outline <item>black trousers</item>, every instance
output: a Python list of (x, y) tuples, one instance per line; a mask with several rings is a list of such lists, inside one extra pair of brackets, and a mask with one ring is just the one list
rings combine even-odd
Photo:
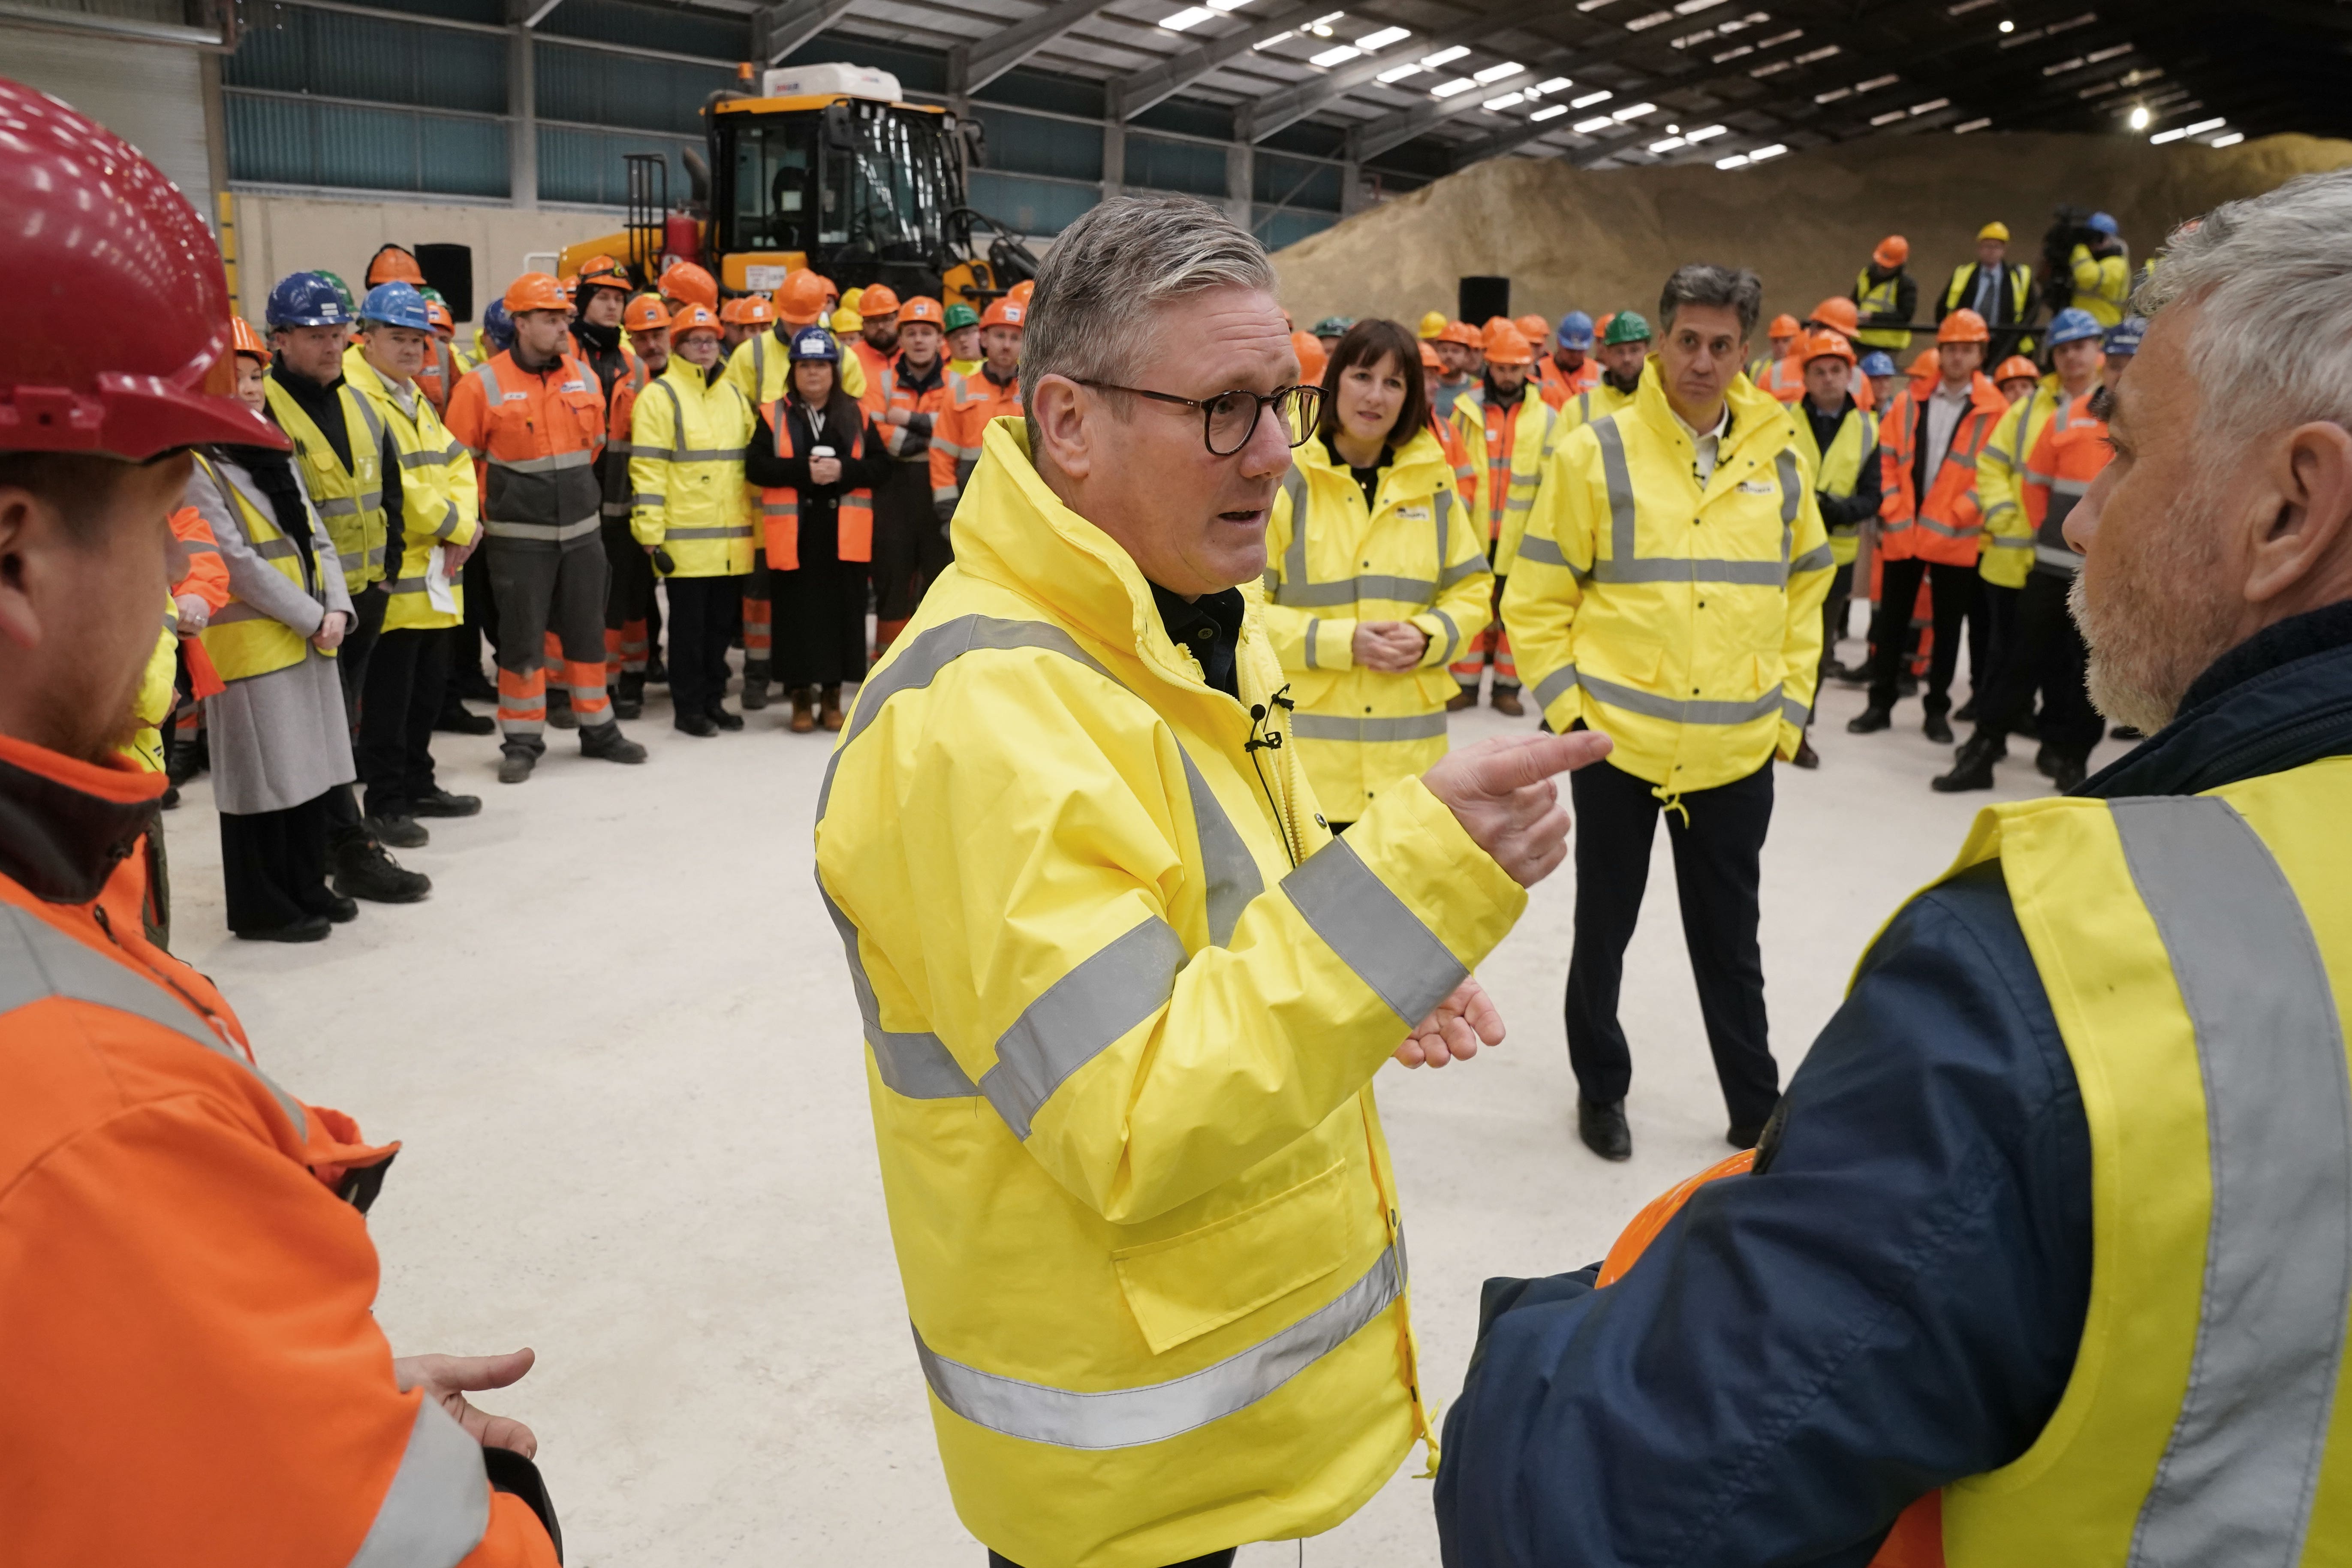
[[(373, 584), (353, 596), (354, 619), (336, 654), (347, 719), (356, 743), (363, 704), (365, 679), (388, 607), (388, 596)], [(326, 792), (324, 811), (329, 838), (337, 845), (366, 837), (355, 790), (350, 785), (336, 785)]]
[(2104, 722), (2090, 702), (2085, 683), (2087, 649), (2066, 605), (2072, 579), (2036, 570), (2021, 591), (2013, 636), (2008, 656), (1978, 710), (1978, 735), (2004, 736), (2031, 711), (2034, 691), (2039, 689), (2044, 700), (2041, 739), (2055, 754), (2083, 761), (2103, 735)]
[[(1981, 618), (1985, 628), (1981, 660), (1972, 668), (1971, 690), (1981, 712), (1983, 700), (2000, 681), (2000, 671), (2013, 647), (2018, 607), (2022, 590), (1982, 582), (1979, 588)], [(1972, 638), (1970, 646), (1972, 662), (1980, 657), (1977, 642)]]
[(667, 580), (670, 611), (670, 648), (668, 661), (674, 712), (680, 716), (719, 710), (729, 678), (727, 657), (734, 616), (739, 614), (746, 579), (743, 574), (695, 577), (672, 576)]
[[(1769, 1049), (1759, 939), (1760, 852), (1767, 836), (1774, 796), (1773, 763), (1769, 760), (1755, 773), (1731, 784), (1679, 796), (1689, 823), (1672, 813), (1668, 824), (1683, 923), (1706, 1033), (1732, 1126), (1759, 1128), (1779, 1101), (1778, 1069)], [(1645, 889), (1661, 803), (1645, 782), (1603, 761), (1570, 775), (1577, 879), (1573, 947), (1565, 997), (1565, 1027), (1571, 1063), (1584, 1099), (1604, 1104), (1622, 1100), (1631, 1083), (1632, 1056), (1617, 1016), (1625, 948), (1633, 934)]]
[[(1923, 706), (1931, 712), (1946, 712), (1950, 707), (1949, 689), (1956, 668), (1964, 620), (1982, 634), (1983, 616), (1979, 605), (1982, 581), (1975, 565), (1959, 566), (1913, 559), (1887, 563), (1883, 571), (1879, 605), (1873, 623), (1874, 664), (1868, 700), (1872, 706), (1891, 708), (1895, 702), (1905, 637), (1923, 576), (1928, 582), (1932, 599), (1934, 639)], [(1983, 669), (1982, 649), (1972, 647), (1972, 669)]]
[(333, 907), (334, 896), (326, 884), (330, 800), (349, 796), (348, 787), (338, 786), (296, 806), (261, 814), (219, 814), (227, 922), (232, 932), (260, 931), (292, 925), (311, 915), (326, 915)]
[(874, 537), (872, 572), (878, 621), (903, 622), (911, 618), (929, 585), (953, 560), (945, 525), (939, 521), (930, 490), (928, 465), (920, 462), (900, 464), (887, 481), (874, 490)]
[(365, 788), (364, 813), (375, 818), (412, 815), (415, 803), (434, 792), (436, 781), (429, 745), (447, 683), (451, 628), (404, 628), (383, 633), (371, 658), (355, 759), (360, 780)]
[[(1203, 1555), (1179, 1564), (1172, 1564), (1170, 1568), (1230, 1568), (1237, 1553), (1237, 1548)], [(1020, 1568), (1017, 1564), (991, 1550), (989, 1556), (990, 1568)]]
[[(1850, 563), (1836, 567), (1830, 592), (1823, 604), (1823, 637), (1821, 663), (1824, 668), (1835, 658), (1835, 650), (1845, 616), (1853, 575), (1853, 565)], [(1822, 683), (1818, 679), (1812, 712), (1817, 712)], [(1810, 711), (1807, 725), (1813, 721)]]
[(831, 687), (862, 680), (866, 670), (866, 614), (867, 600), (867, 563), (861, 562), (804, 561), (798, 569), (772, 573), (776, 675), (786, 688)]

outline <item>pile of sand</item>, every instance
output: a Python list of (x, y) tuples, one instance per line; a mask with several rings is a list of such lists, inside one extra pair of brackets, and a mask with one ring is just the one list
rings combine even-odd
[(2299, 174), (2352, 164), (2352, 142), (2280, 134), (2219, 151), (2191, 144), (2153, 148), (2138, 138), (2028, 133), (1873, 138), (1787, 156), (1731, 173), (1707, 166), (1587, 171), (1558, 160), (1494, 159), (1376, 207), (1276, 254), (1284, 303), (1301, 324), (1328, 314), (1383, 314), (1412, 323), (1426, 310), (1454, 310), (1458, 278), (1486, 273), (1512, 279), (1511, 313), (1654, 310), (1662, 280), (1678, 264), (1701, 260), (1754, 268), (1766, 281), (1767, 312), (1805, 315), (1825, 295), (1848, 292), (1874, 243), (1890, 231), (1906, 236), (1926, 321), (1955, 267), (1973, 260), (1976, 230), (1996, 217), (2012, 229), (2011, 259), (2035, 265), (2054, 206), (2067, 201), (2112, 212), (2137, 263), (2174, 226), (2226, 200), (2262, 193)]

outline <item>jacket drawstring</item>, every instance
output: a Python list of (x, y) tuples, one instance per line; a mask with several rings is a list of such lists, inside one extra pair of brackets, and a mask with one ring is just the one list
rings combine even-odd
[(1680, 815), (1685, 830), (1690, 829), (1691, 822), (1686, 807), (1682, 801), (1680, 789), (1662, 784), (1654, 786), (1650, 793), (1661, 802), (1663, 810), (1667, 813)]

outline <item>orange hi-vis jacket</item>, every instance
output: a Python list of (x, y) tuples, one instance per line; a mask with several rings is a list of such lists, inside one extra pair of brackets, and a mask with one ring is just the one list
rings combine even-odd
[(639, 395), (655, 378), (643, 358), (631, 353), (628, 371), (610, 388), (605, 447), (605, 478), (603, 484), (602, 517), (626, 528), (633, 509), (627, 463), (633, 453), (631, 439), (635, 405)]
[(434, 334), (427, 348), (423, 365), (415, 378), (438, 416), (446, 421), (449, 397), (465, 372), (457, 362), (453, 344)]
[(1793, 405), (1805, 395), (1805, 362), (1801, 355), (1792, 353), (1773, 360), (1756, 380), (1757, 385), (1783, 403)]
[(554, 550), (597, 545), (604, 502), (593, 465), (606, 438), (606, 409), (602, 383), (582, 361), (567, 353), (539, 373), (524, 369), (509, 351), (499, 354), (465, 376), (452, 395), (446, 423), (450, 434), (472, 451), (481, 468), (481, 519), (489, 539), (502, 548), (525, 546)]
[(1538, 383), (1541, 398), (1557, 412), (1570, 398), (1601, 384), (1601, 368), (1598, 361), (1589, 353), (1573, 373), (1562, 372), (1553, 354), (1539, 355), (1538, 362)]
[(2092, 413), (2092, 391), (2063, 402), (2019, 468), (2020, 503), (2033, 531), (2035, 574), (2070, 578), (2080, 572), (2081, 559), (2063, 538), (2063, 522), (2115, 455), (2106, 439), (2107, 424)]
[[(226, 563), (209, 523), (195, 508), (182, 507), (170, 517), (170, 526), (187, 562), (186, 574), (170, 588), (173, 598), (192, 595), (205, 603), (208, 615), (221, 610), (233, 596)], [(186, 658), (193, 694), (198, 700), (226, 689), (200, 638), (192, 632), (183, 637), (175, 606), (167, 617), (167, 628), (178, 641), (178, 650)]]
[(947, 406), (934, 421), (929, 452), (934, 506), (942, 521), (950, 518), (963, 489), (980, 460), (983, 437), (991, 420), (1003, 416), (1023, 415), (1018, 380), (1000, 386), (983, 366), (967, 377), (950, 372), (947, 384)]
[[(912, 385), (901, 358), (891, 361), (887, 373), (887, 395), (882, 415), (876, 416), (886, 447), (894, 459), (906, 463), (929, 461), (936, 423), (950, 405), (950, 373), (943, 357), (934, 363), (938, 382), (921, 390)], [(904, 413), (904, 424), (886, 422), (891, 413)]]
[(1979, 371), (1973, 376), (1969, 405), (1960, 415), (1943, 460), (1921, 499), (1912, 479), (1917, 442), (1924, 437), (1925, 403), (1908, 384), (1898, 393), (1880, 424), (1882, 478), (1879, 554), (1885, 560), (1921, 559), (1928, 563), (1976, 566), (1981, 547), (1982, 516), (1975, 492), (1977, 458), (2008, 405), (1993, 383)]
[(873, 347), (860, 335), (849, 339), (846, 343), (847, 351), (856, 357), (864, 373), (865, 390), (857, 398), (861, 407), (869, 416), (878, 417), (889, 405), (894, 370), (893, 357)]
[(436, 1402), (396, 1389), (391, 1348), (372, 1315), (380, 1270), (362, 1217), (398, 1145), (368, 1146), (348, 1116), (303, 1104), (260, 1072), (236, 1015), (205, 977), (147, 941), (139, 920), (145, 859), (135, 852), (166, 783), (163, 775), (79, 762), (3, 735), (0, 742), (0, 1560), (12, 1564), (173, 1564), (176, 1568), (341, 1568), (359, 1564), (553, 1568), (556, 1552), (537, 1517), (518, 1496), (492, 1492), (478, 1446)]
[[(774, 571), (792, 571), (799, 568), (799, 492), (791, 487), (760, 488), (757, 492), (762, 538), (768, 565)], [(836, 554), (840, 561), (870, 562), (872, 558), (873, 501), (870, 489), (846, 490), (838, 499)], [(779, 457), (787, 455), (793, 437), (793, 405), (789, 395), (772, 404), (765, 411)], [(866, 431), (862, 424), (847, 452), (837, 454), (846, 462), (854, 462), (865, 456)]]

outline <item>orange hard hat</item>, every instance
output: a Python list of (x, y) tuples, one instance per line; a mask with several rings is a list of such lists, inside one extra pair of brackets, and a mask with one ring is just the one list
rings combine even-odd
[(1851, 342), (1842, 333), (1824, 329), (1812, 333), (1801, 346), (1806, 363), (1821, 357), (1837, 357), (1851, 365), (1856, 363), (1856, 355)]
[(1016, 303), (1026, 306), (1034, 295), (1035, 286), (1034, 280), (1024, 279), (1013, 284), (1005, 296)]
[(428, 321), (433, 329), (454, 332), (454, 318), (446, 305), (436, 300), (427, 300), (426, 307)]
[(1475, 349), (1482, 347), (1482, 339), (1477, 330), (1460, 321), (1449, 321), (1444, 328), (1438, 335), (1437, 341), (1450, 342)]
[(590, 258), (583, 264), (576, 275), (578, 287), (602, 287), (625, 290), (631, 287), (625, 271), (614, 258), (600, 254)]
[(1617, 312), (1612, 311), (1601, 315), (1592, 323), (1596, 342), (1605, 342), (1609, 327), (1615, 318)]
[(576, 274), (559, 277), (559, 286), (567, 301), (572, 301), (575, 299), (578, 284)]
[(2013, 354), (2002, 362), (1992, 374), (1992, 378), (1997, 384), (2021, 378), (2039, 380), (2042, 373), (2032, 361), (2021, 355)]
[(899, 308), (899, 321), (901, 326), (916, 322), (928, 322), (944, 330), (944, 312), (940, 301), (926, 296), (916, 296), (906, 300)]
[(1514, 323), (1520, 333), (1533, 345), (1540, 345), (1550, 333), (1550, 324), (1544, 316), (1530, 313), (1520, 318)]
[(862, 290), (856, 310), (866, 321), (871, 321), (879, 317), (887, 317), (901, 310), (901, 303), (894, 291), (887, 287), (879, 283), (868, 286)]
[(569, 312), (571, 307), (561, 284), (553, 276), (541, 272), (526, 272), (510, 283), (501, 300), (509, 314), (518, 315), (526, 311), (552, 310)]
[(421, 289), (426, 281), (413, 253), (404, 247), (386, 243), (372, 258), (364, 274), (365, 286), (370, 289), (385, 282), (401, 281)]
[(721, 321), (718, 313), (700, 304), (686, 303), (671, 317), (669, 324), (675, 338), (680, 339), (697, 331), (709, 331), (715, 333), (720, 331)]
[(742, 302), (741, 299), (730, 299), (721, 302), (719, 313), (719, 320), (726, 324), (739, 324), (740, 320), (740, 310)]
[(1428, 340), (1422, 340), (1420, 344), (1422, 363), (1425, 370), (1443, 371), (1444, 366)]
[(624, 311), (623, 325), (632, 332), (665, 330), (669, 326), (670, 318), (659, 297), (652, 294), (644, 294), (631, 300)]
[(1906, 372), (1914, 383), (1922, 383), (1938, 378), (1941, 374), (1939, 352), (1932, 346), (1916, 357)]
[(1801, 332), (1801, 324), (1794, 317), (1784, 312), (1774, 317), (1768, 327), (1768, 337), (1773, 339), (1794, 337)]
[(1008, 295), (991, 303), (981, 318), (980, 325), (983, 328), (999, 327), (1024, 328), (1027, 308), (1025, 302), (1013, 300)]
[(1532, 344), (1509, 320), (1497, 319), (1488, 324), (1482, 334), (1481, 346), (1484, 355), (1490, 363), (1508, 365), (1531, 364), (1535, 358)]
[(776, 308), (784, 322), (796, 327), (816, 324), (826, 310), (827, 301), (832, 292), (832, 286), (825, 279), (806, 268), (791, 272), (776, 299)]
[(1895, 268), (1906, 264), (1909, 253), (1907, 239), (1899, 235), (1890, 235), (1883, 239), (1873, 251), (1871, 259), (1883, 268)]
[(249, 354), (267, 363), (271, 359), (270, 352), (252, 325), (242, 317), (232, 317), (230, 323), (232, 353)]
[(1835, 328), (1850, 336), (1859, 331), (1859, 312), (1855, 302), (1847, 296), (1834, 296), (1821, 301), (1812, 313), (1812, 320), (1822, 325)]
[(657, 286), (662, 296), (700, 305), (715, 312), (719, 305), (716, 282), (706, 269), (691, 262), (680, 261), (674, 264), (661, 274)]
[(1966, 342), (1990, 342), (1990, 331), (1984, 319), (1971, 309), (1963, 307), (1949, 312), (1938, 328), (1936, 338), (1937, 344)]
[(1312, 333), (1293, 331), (1291, 340), (1300, 364), (1300, 380), (1302, 384), (1316, 384), (1321, 382), (1328, 359), (1319, 342)]
[(760, 326), (771, 323), (776, 319), (775, 308), (765, 295), (755, 293), (744, 297), (737, 302), (739, 307), (738, 320), (740, 323), (750, 326)]

